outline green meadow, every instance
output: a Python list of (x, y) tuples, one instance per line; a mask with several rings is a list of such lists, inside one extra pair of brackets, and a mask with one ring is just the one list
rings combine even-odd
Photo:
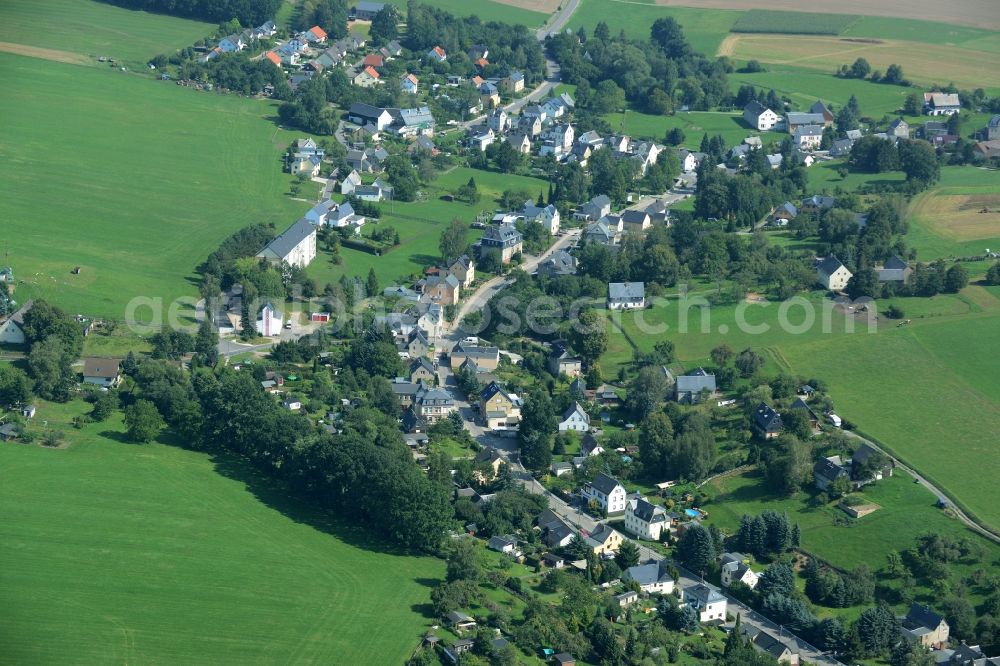
[(0, 41), (71, 52), (89, 56), (103, 55), (126, 61), (133, 65), (144, 65), (147, 59), (159, 53), (168, 54), (185, 47), (215, 32), (215, 26), (208, 23), (124, 9), (92, 0), (5, 0), (0, 5)]
[[(547, 14), (489, 0), (425, 0), (421, 3), (450, 12), (457, 16), (476, 16), (483, 22), (496, 21), (511, 24), (521, 24), (533, 29), (540, 26), (549, 18)], [(407, 0), (388, 0), (392, 4), (398, 6), (405, 16)]]
[(781, 141), (786, 135), (781, 133), (769, 132), (760, 133), (750, 128), (743, 120), (741, 114), (713, 111), (679, 112), (670, 116), (658, 116), (629, 110), (624, 113), (606, 114), (604, 118), (616, 132), (623, 132), (633, 137), (649, 138), (661, 141), (670, 129), (679, 128), (685, 133), (685, 139), (682, 146), (692, 150), (698, 150), (702, 138), (705, 134), (722, 136), (730, 146), (739, 144), (745, 138), (752, 135), (760, 135), (765, 142), (772, 140)]
[[(0, 219), (4, 219), (6, 251), (20, 281), (17, 295), (43, 297), (76, 312), (122, 320), (128, 300), (141, 296), (169, 300), (196, 294), (194, 269), (229, 233), (253, 223), (272, 223), (281, 231), (310, 206), (286, 196), (291, 177), (282, 172), (281, 155), (286, 145), (301, 134), (278, 130), (270, 118), (275, 106), (258, 101), (201, 92), (116, 71), (68, 65), (0, 53), (0, 68), (5, 74), (5, 91), (0, 106), (7, 130), (0, 142), (0, 177), (6, 193), (0, 199)], [(75, 266), (82, 267), (79, 275), (70, 274)]]
[(79, 663), (403, 663), (430, 622), (424, 618), (430, 584), (444, 576), (442, 560), (403, 554), (369, 538), (363, 530), (287, 497), (287, 493), (237, 459), (213, 456), (162, 443), (139, 445), (123, 442), (121, 416), (76, 431), (67, 422), (88, 406), (78, 401), (64, 406), (41, 403), (38, 418), (65, 430), (69, 447), (61, 451), (11, 442), (0, 444), (4, 482), (0, 484), (0, 596), (5, 600), (0, 626), (6, 663), (56, 664)]

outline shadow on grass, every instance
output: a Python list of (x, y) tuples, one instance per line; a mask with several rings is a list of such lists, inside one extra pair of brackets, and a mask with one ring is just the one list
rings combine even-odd
[[(257, 470), (244, 460), (230, 454), (218, 453), (211, 456), (216, 472), (226, 477), (240, 482), (262, 503), (298, 523), (307, 525), (352, 546), (362, 549), (398, 556), (426, 555), (402, 548), (370, 533), (367, 529), (351, 521), (349, 517), (338, 515), (309, 503), (309, 499), (296, 497), (283, 483)], [(427, 579), (422, 579), (420, 584), (427, 584)]]
[(410, 609), (414, 612), (419, 614), (423, 617), (429, 619), (438, 619), (437, 615), (435, 614), (433, 605), (429, 603), (421, 603), (417, 604), (411, 604)]
[(427, 266), (433, 266), (440, 262), (440, 257), (434, 255), (422, 254), (413, 254), (408, 257), (409, 260), (414, 263)]

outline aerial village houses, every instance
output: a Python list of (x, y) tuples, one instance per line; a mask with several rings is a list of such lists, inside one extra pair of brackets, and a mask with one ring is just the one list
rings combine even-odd
[[(744, 107), (743, 114), (744, 120), (753, 128), (759, 131), (768, 131), (773, 129), (781, 119), (777, 114), (754, 99)], [(684, 171), (689, 171), (686, 167)]]
[(608, 309), (640, 309), (645, 307), (645, 286), (643, 282), (629, 282), (625, 283), (609, 283), (608, 288), (608, 296), (607, 305)]
[(682, 589), (684, 601), (698, 613), (700, 622), (704, 623), (711, 622), (725, 623), (727, 603), (726, 597), (717, 590), (702, 583)]
[(918, 604), (912, 604), (906, 616), (900, 618), (901, 631), (905, 639), (918, 643), (926, 648), (939, 650), (947, 647), (950, 633), (950, 627), (943, 617), (928, 607)]
[(628, 568), (622, 576), (622, 580), (627, 582), (633, 581), (639, 585), (641, 591), (647, 594), (655, 593), (662, 594), (673, 594), (675, 582), (669, 571), (667, 564), (663, 559), (633, 566)]
[(679, 403), (694, 404), (701, 401), (703, 391), (710, 395), (715, 395), (717, 391), (716, 378), (701, 367), (690, 373), (676, 378), (675, 391), (676, 399)]
[(83, 383), (95, 385), (106, 388), (113, 388), (117, 386), (121, 380), (120, 359), (112, 358), (88, 358), (84, 360), (83, 379)]
[(32, 307), (33, 301), (29, 300), (16, 311), (8, 317), (0, 321), (0, 343), (18, 345), (25, 344), (26, 338), (23, 328), (24, 324), (24, 316)]
[(608, 515), (622, 514), (626, 509), (626, 492), (624, 486), (615, 479), (603, 473), (599, 473), (593, 481), (584, 485), (582, 493), (584, 499), (588, 501), (593, 500), (602, 511)]
[(492, 225), (487, 227), (478, 245), (480, 260), (485, 253), (494, 252), (499, 254), (501, 263), (506, 264), (510, 263), (514, 255), (522, 253), (523, 240), (521, 235), (514, 226), (506, 225)]
[(628, 499), (625, 513), (624, 528), (629, 532), (641, 539), (653, 541), (659, 541), (664, 529), (669, 530), (670, 522), (664, 508), (649, 502), (644, 498)]
[(773, 439), (779, 436), (783, 428), (783, 424), (780, 414), (768, 405), (762, 402), (755, 411), (753, 417), (753, 430), (761, 439), (768, 440)]
[(301, 218), (268, 244), (257, 256), (275, 263), (286, 263), (291, 266), (306, 267), (316, 257), (316, 229), (307, 219)]
[(585, 409), (581, 406), (579, 402), (574, 402), (563, 414), (558, 426), (558, 431), (571, 431), (586, 432), (590, 426), (590, 418)]
[(749, 566), (745, 560), (745, 556), (739, 553), (724, 553), (721, 559), (721, 583), (724, 587), (728, 587), (738, 582), (748, 586), (749, 588), (754, 589), (759, 581), (759, 577)]
[(947, 115), (951, 115), (959, 113), (961, 109), (960, 96), (956, 93), (929, 92), (924, 94), (924, 110), (926, 114), (932, 116)]

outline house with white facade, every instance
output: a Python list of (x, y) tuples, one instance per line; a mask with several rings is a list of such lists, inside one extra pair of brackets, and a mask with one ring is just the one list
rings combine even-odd
[(742, 583), (754, 590), (759, 581), (758, 575), (743, 561), (731, 560), (725, 561), (721, 568), (721, 583), (723, 587), (728, 587), (736, 583)]
[(665, 509), (661, 506), (655, 505), (649, 502), (644, 498), (634, 498), (627, 501), (624, 526), (627, 531), (639, 538), (652, 541), (659, 541), (664, 529), (669, 527), (669, 521)]
[(643, 282), (628, 282), (624, 283), (609, 283), (608, 288), (608, 296), (607, 305), (608, 309), (640, 309), (645, 307), (645, 288)]
[(846, 287), (850, 279), (853, 275), (835, 255), (829, 255), (817, 264), (817, 278), (820, 284), (828, 290), (836, 292), (843, 291)]
[(626, 491), (623, 485), (615, 479), (603, 473), (599, 473), (592, 482), (585, 484), (582, 491), (583, 498), (587, 501), (594, 500), (601, 509), (608, 515), (625, 513), (626, 507)]
[(28, 300), (24, 305), (8, 317), (0, 321), (0, 343), (21, 345), (26, 343), (26, 337), (23, 330), (24, 320), (24, 316), (31, 308), (33, 304), (33, 300)]
[(590, 426), (590, 417), (579, 402), (575, 402), (571, 407), (565, 411), (558, 425), (559, 431), (571, 431), (586, 432)]
[(255, 328), (258, 334), (265, 337), (272, 337), (279, 336), (282, 330), (283, 318), (281, 313), (270, 302), (266, 302), (263, 306), (256, 319)]
[(726, 621), (727, 599), (718, 590), (703, 583), (682, 589), (682, 600), (698, 613), (699, 621), (703, 623), (710, 622), (724, 623)]
[(627, 568), (622, 577), (622, 581), (635, 581), (639, 586), (641, 591), (645, 593), (671, 594), (674, 590), (675, 582), (664, 560), (652, 561)]
[(262, 250), (257, 254), (257, 258), (262, 258), (275, 263), (285, 262), (292, 266), (305, 267), (316, 257), (316, 229), (307, 219), (303, 218), (297, 221), (273, 240)]
[(743, 114), (743, 118), (750, 126), (759, 131), (767, 131), (773, 129), (780, 120), (780, 116), (770, 109), (766, 107), (756, 100), (753, 100), (744, 107)]

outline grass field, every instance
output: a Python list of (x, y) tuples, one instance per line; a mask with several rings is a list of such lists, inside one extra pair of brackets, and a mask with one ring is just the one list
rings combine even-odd
[[(282, 230), (309, 207), (285, 196), (291, 176), (282, 173), (280, 156), (285, 145), (300, 134), (278, 131), (266, 115), (274, 112), (273, 106), (257, 101), (204, 93), (109, 70), (86, 68), (0, 54), (0, 67), (5, 75), (5, 93), (0, 105), (6, 132), (0, 140), (0, 176), (7, 192), (0, 199), (0, 219), (4, 220), (5, 251), (20, 280), (19, 295), (43, 296), (76, 312), (122, 320), (126, 303), (137, 295), (171, 300), (183, 295), (195, 295), (194, 268), (230, 233), (253, 222), (272, 223)], [(80, 276), (69, 273), (76, 265), (82, 268)]]
[(742, 35), (728, 36), (721, 51), (740, 61), (755, 59), (761, 62), (795, 66), (832, 74), (839, 64), (849, 64), (859, 57), (869, 61), (873, 69), (885, 71), (891, 63), (901, 65), (907, 79), (926, 85), (953, 83), (962, 88), (981, 87), (988, 90), (1000, 89), (1000, 54), (947, 45), (902, 41), (893, 39), (863, 40), (856, 38), (803, 35)]
[(212, 24), (124, 9), (91, 0), (4, 0), (0, 5), (0, 41), (55, 49), (91, 56), (104, 55), (125, 61), (133, 65), (144, 65), (147, 59), (160, 53), (168, 54), (190, 45), (214, 32), (215, 28)]
[[(490, 172), (463, 167), (459, 167), (442, 174), (427, 189), (427, 200), (410, 203), (390, 202), (381, 204), (383, 215), (377, 226), (393, 226), (400, 234), (401, 246), (382, 256), (376, 256), (352, 249), (341, 248), (342, 263), (338, 265), (332, 263), (327, 255), (322, 252), (308, 269), (308, 274), (322, 286), (337, 280), (344, 274), (366, 277), (370, 268), (374, 268), (381, 284), (387, 285), (416, 273), (439, 261), (439, 241), (441, 233), (451, 220), (457, 218), (470, 225), (481, 211), (493, 212), (498, 205), (496, 200), (505, 189), (523, 189), (535, 200), (540, 192), (547, 193), (548, 183), (535, 178)], [(439, 198), (467, 183), (473, 177), (482, 198), (478, 204), (472, 205), (462, 201), (444, 201)], [(481, 232), (470, 228), (467, 236), (470, 243), (481, 237)], [(363, 228), (363, 233), (369, 234), (377, 227)]]
[[(0, 485), (0, 594), (5, 602), (0, 624), (5, 662), (40, 664), (93, 663), (403, 663), (428, 625), (422, 614), (429, 599), (429, 583), (443, 577), (443, 561), (394, 553), (369, 540), (363, 531), (288, 499), (286, 494), (236, 460), (210, 456), (163, 444), (135, 445), (122, 442), (119, 416), (105, 423), (67, 431), (72, 446), (65, 450), (46, 450), (36, 446), (3, 443), (0, 452), (4, 480)], [(63, 423), (85, 406), (81, 403), (59, 406), (42, 404), (38, 417)]]
[[(927, 261), (935, 259), (982, 254), (986, 249), (1000, 248), (1000, 214), (991, 211), (1000, 206), (997, 199), (1000, 194), (999, 174), (995, 171), (966, 167), (943, 169), (939, 186), (921, 194), (912, 201), (908, 213), (909, 232), (906, 241), (917, 249), (921, 259)], [(962, 205), (968, 206), (971, 202), (981, 202), (980, 206), (961, 210)], [(986, 214), (977, 213), (983, 206), (990, 207), (991, 213)]]
[(849, 14), (826, 14), (790, 11), (758, 10), (752, 9), (739, 17), (731, 29), (732, 32), (745, 33), (772, 33), (826, 35), (839, 35), (859, 18)]
[[(531, 28), (540, 27), (548, 17), (548, 13), (524, 8), (532, 3), (530, 1), (519, 3), (521, 6), (487, 0), (424, 0), (422, 3), (445, 10), (459, 16), (476, 16), (484, 22), (493, 21), (524, 25)], [(387, 0), (392, 4), (397, 5), (405, 15), (407, 0)]]
[(745, 138), (752, 135), (761, 137), (766, 142), (770, 140), (781, 141), (786, 135), (782, 133), (768, 132), (761, 133), (749, 127), (743, 120), (740, 114), (710, 111), (679, 112), (672, 116), (657, 116), (630, 110), (624, 113), (607, 114), (603, 116), (615, 131), (623, 132), (633, 137), (648, 138), (662, 141), (668, 130), (678, 127), (684, 131), (685, 139), (682, 146), (697, 151), (704, 133), (723, 136), (729, 146), (737, 145)]

